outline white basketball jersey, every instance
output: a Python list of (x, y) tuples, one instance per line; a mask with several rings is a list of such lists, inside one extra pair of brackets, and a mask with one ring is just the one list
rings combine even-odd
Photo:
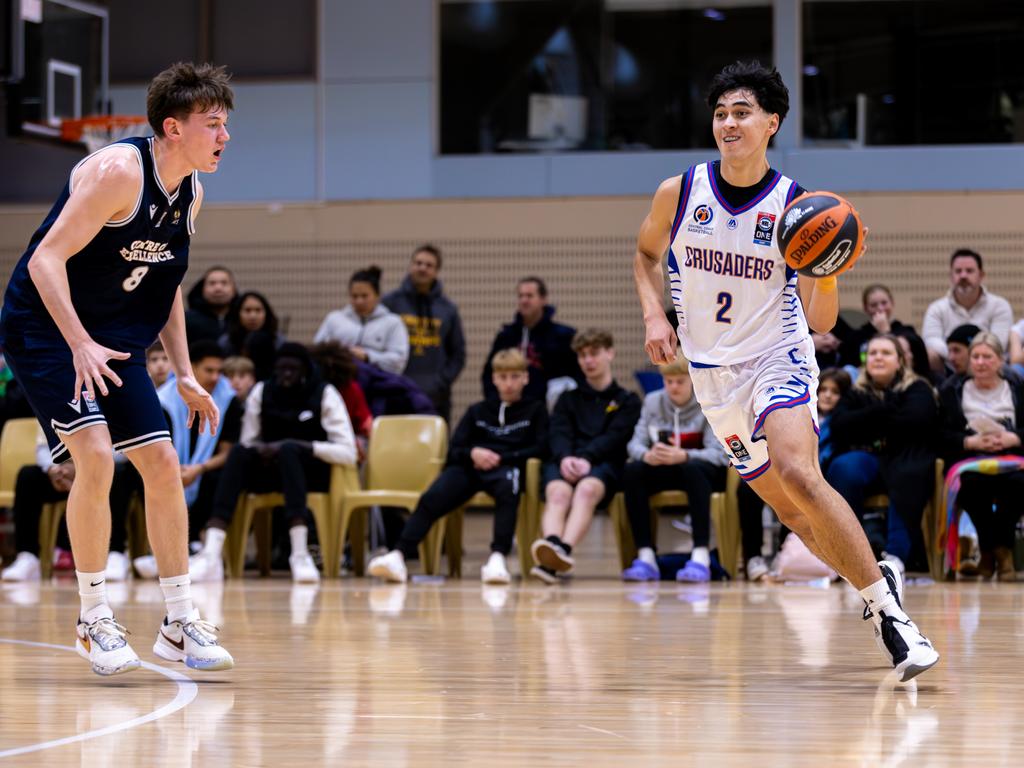
[(775, 241), (784, 210), (798, 188), (794, 181), (777, 172), (766, 188), (752, 201), (738, 210), (730, 207), (717, 188), (711, 162), (691, 167), (682, 177), (681, 193), (671, 235), (668, 262), (671, 293), (679, 322), (678, 334), (684, 356), (692, 363), (711, 366), (741, 364), (787, 344), (797, 344), (809, 334), (808, 328), (797, 290), (797, 273), (787, 267)]

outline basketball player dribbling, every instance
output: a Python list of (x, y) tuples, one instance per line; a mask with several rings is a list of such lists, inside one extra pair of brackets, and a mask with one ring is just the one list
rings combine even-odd
[(231, 669), (233, 657), (219, 644), (214, 626), (200, 619), (190, 597), (186, 509), (180, 467), (157, 396), (146, 370), (146, 350), (159, 336), (177, 379), (178, 391), (190, 409), (189, 426), (195, 418), (213, 434), (220, 416), (211, 396), (194, 380), (189, 360), (180, 283), (187, 271), (189, 243), (203, 195), (197, 172), (215, 172), (229, 137), (226, 126), (234, 98), (225, 69), (212, 66), (177, 63), (157, 76), (147, 90), (147, 115), (155, 137), (125, 139), (95, 152), (76, 165), (62, 194), (30, 241), (9, 282), (0, 319), (0, 339), (7, 361), (47, 435), (54, 462), (73, 460), (77, 471), (67, 504), (67, 523), (76, 564), (81, 608), (76, 629), (76, 649), (99, 675), (115, 675), (142, 665), (107, 602), (104, 574), (111, 525), (109, 503), (114, 449), (124, 452), (144, 480), (147, 526), (167, 609), (153, 648), (156, 656), (201, 670)]
[[(866, 603), (864, 618), (873, 622), (877, 644), (902, 682), (934, 666), (940, 656), (902, 609), (902, 575), (889, 562), (876, 563), (864, 532), (848, 504), (825, 482), (818, 463), (816, 393), (817, 366), (808, 326), (821, 333), (831, 330), (838, 316), (837, 279), (805, 277), (788, 268), (774, 242), (786, 205), (805, 190), (768, 166), (767, 145), (788, 112), (788, 91), (777, 72), (754, 62), (728, 65), (712, 80), (708, 99), (720, 161), (695, 166), (661, 184), (639, 233), (634, 269), (646, 327), (646, 351), (655, 365), (674, 360), (678, 341), (689, 363), (695, 394), (718, 438), (723, 441), (735, 469), (812, 551), (859, 590)], [(671, 293), (679, 321), (678, 338), (661, 307), (664, 286), (661, 259), (666, 251)]]

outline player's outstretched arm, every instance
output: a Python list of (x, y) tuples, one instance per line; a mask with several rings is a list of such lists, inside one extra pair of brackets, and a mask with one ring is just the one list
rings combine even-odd
[(82, 250), (97, 234), (107, 222), (128, 216), (135, 207), (142, 181), (141, 169), (135, 155), (128, 150), (113, 149), (89, 159), (73, 176), (73, 191), (58, 218), (35, 251), (28, 264), (29, 273), (42, 300), (72, 352), (76, 376), (75, 392), (70, 394), (75, 401), (80, 397), (84, 384), (88, 397), (95, 398), (96, 389), (103, 395), (109, 394), (103, 377), (120, 387), (122, 380), (106, 365), (109, 359), (126, 359), (130, 355), (104, 347), (91, 339), (76, 313), (72, 301), (66, 266), (67, 261)]
[(190, 429), (195, 417), (200, 417), (200, 434), (208, 425), (210, 435), (216, 434), (220, 416), (218, 407), (211, 396), (195, 380), (189, 359), (182, 294), (179, 286), (176, 293), (167, 323), (159, 335), (176, 378), (178, 391), (189, 409), (187, 425)]
[(680, 194), (681, 176), (677, 176), (662, 182), (653, 199), (651, 208), (640, 228), (634, 262), (634, 277), (642, 309), (645, 327), (645, 348), (652, 362), (656, 364), (664, 364), (675, 359), (678, 340), (673, 329), (666, 318), (663, 306), (664, 292), (664, 278), (661, 261), (670, 244), (671, 229)]

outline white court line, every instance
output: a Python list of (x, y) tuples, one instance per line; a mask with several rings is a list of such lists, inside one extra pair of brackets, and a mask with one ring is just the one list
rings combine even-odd
[[(120, 723), (67, 737), (38, 743), (22, 747), (0, 751), (0, 759), (66, 745), (96, 738), (135, 727), (162, 718), (183, 708), (192, 702), (198, 694), (198, 685), (186, 675), (143, 661), (141, 667), (164, 676), (177, 684), (177, 693), (173, 700), (148, 714)], [(76, 652), (75, 647), (29, 641), (0, 638), (0, 643), (23, 645), (27, 646)]]

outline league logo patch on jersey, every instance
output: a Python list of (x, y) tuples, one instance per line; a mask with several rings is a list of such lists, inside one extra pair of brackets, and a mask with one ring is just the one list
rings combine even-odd
[(735, 218), (729, 218), (726, 225), (729, 230), (735, 230), (739, 224)]
[(755, 222), (755, 230), (753, 238), (753, 243), (768, 246), (772, 245), (772, 240), (776, 218), (776, 214), (763, 212), (758, 211)]
[(711, 226), (714, 216), (714, 211), (708, 204), (700, 204), (694, 211), (692, 217), (693, 221), (687, 226), (687, 231), (694, 234), (712, 235), (715, 229)]
[(751, 456), (743, 443), (737, 435), (731, 435), (724, 439), (727, 447), (739, 462), (747, 462), (751, 460)]

